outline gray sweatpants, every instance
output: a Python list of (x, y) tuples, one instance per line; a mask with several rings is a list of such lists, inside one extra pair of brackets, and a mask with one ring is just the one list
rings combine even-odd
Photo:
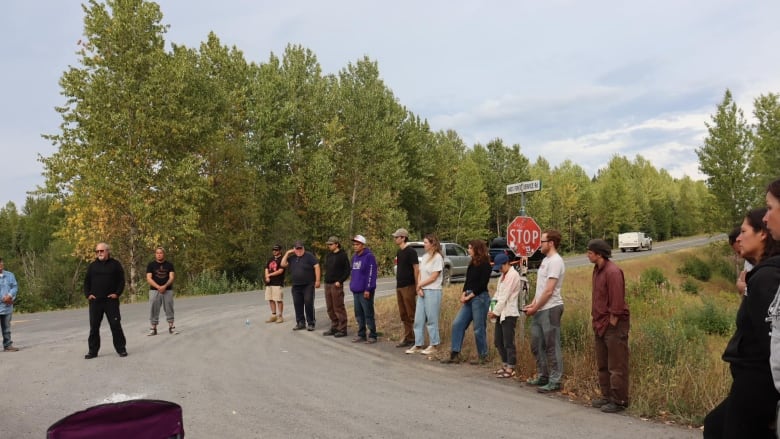
[(149, 300), (151, 307), (150, 321), (151, 325), (155, 326), (159, 323), (160, 308), (163, 307), (166, 317), (167, 322), (171, 323), (174, 322), (174, 290), (167, 290), (164, 294), (160, 294), (157, 290), (151, 289), (153, 290), (149, 290)]

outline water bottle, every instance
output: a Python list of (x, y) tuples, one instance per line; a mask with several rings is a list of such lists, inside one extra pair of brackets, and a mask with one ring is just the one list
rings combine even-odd
[[(495, 306), (497, 302), (497, 299), (493, 298), (492, 297), (489, 306), (489, 308), (491, 312), (495, 309)], [(497, 319), (496, 317), (491, 317), (491, 320), (490, 318), (491, 323), (495, 323)]]
[(247, 318), (245, 322), (246, 329), (247, 328), (251, 327), (250, 326), (250, 320)]

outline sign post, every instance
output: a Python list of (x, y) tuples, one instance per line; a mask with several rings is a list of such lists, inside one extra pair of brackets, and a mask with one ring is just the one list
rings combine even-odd
[(511, 195), (517, 193), (521, 193), (521, 203), (520, 216), (526, 216), (525, 205), (525, 192), (537, 191), (541, 190), (541, 180), (533, 180), (507, 185), (506, 190), (506, 195)]

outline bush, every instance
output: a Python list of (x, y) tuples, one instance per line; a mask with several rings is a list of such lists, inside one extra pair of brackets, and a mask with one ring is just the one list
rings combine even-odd
[(684, 261), (682, 266), (678, 268), (678, 273), (682, 275), (691, 276), (696, 279), (705, 282), (710, 280), (711, 276), (711, 269), (709, 265), (700, 259), (694, 256), (690, 256)]
[(242, 278), (232, 279), (228, 276), (226, 272), (218, 273), (210, 270), (206, 270), (197, 274), (189, 283), (187, 290), (194, 295), (210, 295), (241, 291), (248, 291), (257, 289), (257, 285), (248, 280)]
[(658, 288), (664, 287), (668, 287), (668, 280), (665, 276), (662, 270), (656, 267), (652, 267), (643, 271), (640, 277), (640, 282), (643, 284), (652, 285)]
[(698, 294), (699, 291), (699, 287), (697, 283), (693, 280), (694, 279), (686, 278), (681, 285), (681, 289), (685, 292), (691, 294)]
[(714, 300), (706, 300), (705, 298), (703, 307), (690, 308), (685, 311), (686, 320), (694, 322), (699, 329), (710, 335), (728, 336), (734, 331), (734, 316), (732, 310), (716, 304)]

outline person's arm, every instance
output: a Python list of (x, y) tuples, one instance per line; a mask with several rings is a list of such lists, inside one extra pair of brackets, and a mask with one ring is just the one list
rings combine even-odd
[(413, 265), (414, 279), (417, 284), (419, 281), (420, 272), (419, 269), (419, 265), (418, 263), (414, 263)]
[(160, 293), (163, 293), (168, 290), (169, 287), (173, 284), (175, 277), (175, 273), (176, 272), (173, 271), (169, 272), (169, 274), (168, 279), (165, 284), (160, 287)]
[(516, 271), (513, 274), (514, 269), (510, 269), (511, 271), (506, 274), (501, 281), (501, 288), (500, 293), (498, 290), (495, 298), (497, 301), (492, 312), (493, 316), (499, 316), (501, 315), (509, 300), (514, 297), (516, 301), (516, 294), (512, 294), (520, 291), (520, 278)]
[(370, 257), (368, 259), (368, 268), (367, 285), (364, 291), (364, 298), (370, 298), (370, 293), (376, 289), (377, 273), (377, 268), (378, 270), (376, 259), (374, 255), (370, 253)]
[(320, 288), (321, 268), (319, 264), (320, 263), (318, 263), (314, 265), (315, 275), (315, 288)]
[(285, 253), (280, 263), (281, 266), (286, 268), (289, 264), (288, 259), (289, 255), (293, 253), (295, 249), (291, 249), (286, 252)]
[(108, 295), (109, 298), (116, 299), (123, 293), (125, 285), (125, 275), (124, 270), (121, 264), (114, 258), (114, 263), (116, 274), (117, 279), (117, 283), (115, 287), (115, 292)]
[(147, 272), (146, 278), (147, 282), (152, 288), (153, 289), (159, 289), (160, 286), (153, 280), (153, 277), (151, 272)]
[(15, 301), (18, 291), (18, 284), (13, 273), (9, 273), (9, 283), (10, 285), (9, 294), (14, 301)]
[(91, 292), (92, 287), (91, 286), (91, 272), (92, 264), (90, 264), (87, 268), (84, 281), (84, 294), (87, 299), (91, 300), (96, 298)]
[(548, 278), (545, 284), (543, 292), (539, 296), (535, 297), (531, 304), (530, 304), (523, 308), (527, 315), (533, 315), (542, 307), (543, 307), (552, 295), (558, 280), (557, 278)]
[(351, 266), (349, 258), (344, 250), (341, 250), (340, 253), (342, 253), (341, 260), (341, 268), (340, 266), (341, 275), (339, 279), (340, 283), (340, 286), (343, 286), (346, 281), (349, 277), (351, 273)]
[[(619, 269), (606, 273), (606, 279), (608, 299), (607, 307), (610, 315), (609, 320), (609, 324), (614, 327), (617, 324), (620, 314), (621, 316), (626, 308), (625, 297), (625, 285), (623, 273)], [(766, 308), (764, 308), (764, 313), (766, 313)]]

